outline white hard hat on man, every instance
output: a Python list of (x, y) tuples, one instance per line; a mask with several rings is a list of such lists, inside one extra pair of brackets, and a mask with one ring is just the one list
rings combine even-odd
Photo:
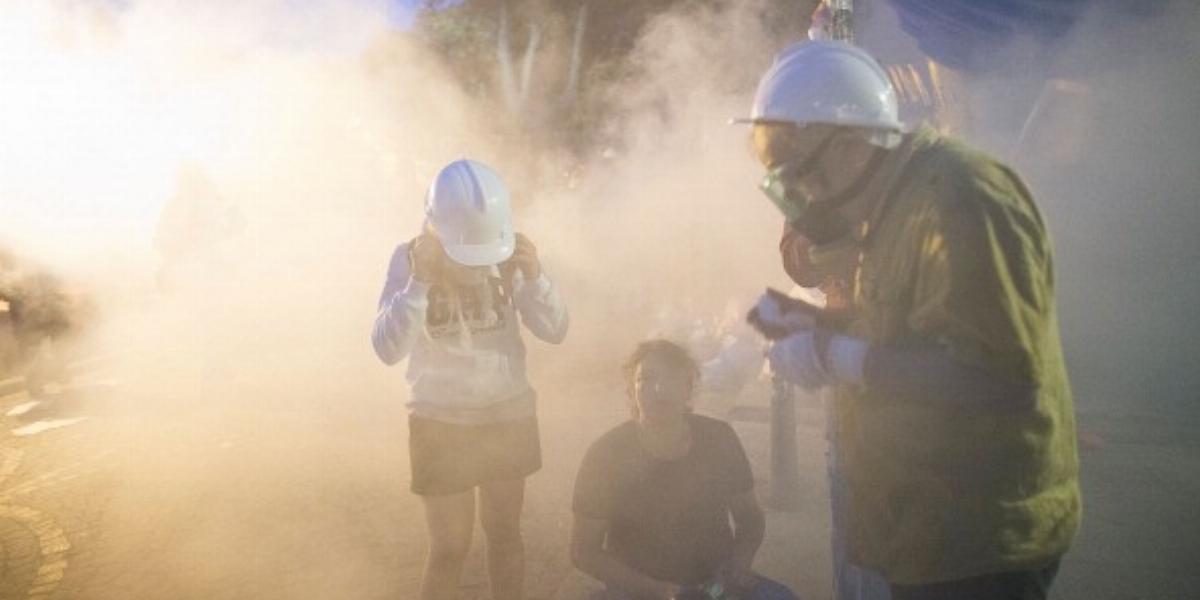
[(887, 148), (898, 144), (903, 127), (899, 119), (896, 94), (884, 70), (872, 56), (855, 46), (840, 41), (810, 41), (795, 44), (782, 51), (760, 81), (755, 95), (750, 117), (735, 121), (746, 123), (790, 123), (800, 126), (817, 123), (869, 129), (868, 142)]

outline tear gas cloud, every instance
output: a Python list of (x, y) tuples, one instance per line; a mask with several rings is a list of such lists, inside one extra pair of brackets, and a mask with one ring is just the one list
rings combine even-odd
[[(406, 583), (394, 580), (395, 565), (421, 559), (420, 548), (404, 549), (423, 526), (417, 504), (404, 490), (403, 373), (375, 361), (368, 336), (390, 251), (419, 230), (424, 187), (439, 167), (462, 156), (508, 165), (513, 154), (486, 126), (496, 108), (471, 101), (406, 35), (388, 31), (383, 2), (249, 2), (43, 3), (0, 7), (0, 138), (1, 239), (87, 284), (108, 316), (96, 343), (115, 358), (123, 385), (105, 402), (140, 425), (112, 444), (127, 461), (109, 519), (158, 551), (137, 570), (194, 594), (240, 568), (285, 574), (272, 588), (248, 590), (244, 597), (374, 597)], [(680, 321), (723, 316), (734, 322), (765, 285), (786, 286), (775, 250), (781, 223), (753, 186), (762, 174), (746, 150), (746, 131), (725, 121), (746, 112), (756, 79), (783, 42), (760, 21), (758, 1), (723, 9), (692, 8), (653, 20), (632, 55), (642, 75), (607, 89), (623, 111), (617, 146), (587, 162), (578, 186), (545, 185), (518, 199), (517, 227), (532, 237), (572, 312), (572, 330), (562, 349), (531, 345), (530, 365), (544, 414), (567, 410), (602, 427), (620, 418), (619, 362), (635, 341)], [(1178, 60), (1178, 48), (1152, 48), (1090, 81), (1097, 104), (1093, 128), (1107, 132), (1086, 164), (1067, 171), (1030, 173), (1059, 245), (1060, 307), (1077, 389), (1109, 398), (1106, 408), (1126, 406), (1136, 392), (1193, 400), (1200, 385), (1187, 363), (1198, 339), (1196, 258), (1195, 151), (1196, 60)], [(162, 295), (155, 290), (154, 230), (183, 163), (202, 165), (221, 196), (243, 215), (244, 229), (224, 244), (221, 268)], [(353, 490), (355, 501), (298, 519), (287, 506), (326, 507), (319, 495), (332, 488)], [(582, 451), (549, 422), (543, 426), (544, 446)], [(1188, 30), (1164, 16), (1137, 40), (1164, 26), (1182, 38)], [(202, 516), (183, 512), (197, 496), (212, 498)], [(565, 567), (565, 537), (550, 544)], [(570, 486), (568, 468), (546, 488)], [(549, 160), (529, 168), (552, 173), (558, 166)]]
[[(88, 344), (108, 356), (119, 386), (78, 400), (118, 417), (105, 457), (121, 459), (104, 522), (127, 540), (104, 547), (118, 581), (156, 581), (161, 591), (214, 595), (233, 574), (277, 573), (285, 580), (245, 592), (252, 597), (376, 596), (396, 587), (396, 562), (421, 560), (421, 512), (405, 488), (402, 368), (385, 369), (374, 357), (368, 336), (390, 252), (420, 229), (424, 188), (442, 164), (465, 155), (499, 165), (519, 163), (486, 125), (496, 107), (471, 102), (406, 35), (389, 30), (381, 3), (263, 1), (247, 3), (48, 3), (0, 8), (0, 52), (6, 83), (0, 93), (2, 237), (5, 244), (85, 286), (106, 318)], [(622, 418), (618, 364), (636, 340), (691, 317), (727, 314), (734, 320), (765, 283), (782, 280), (773, 249), (780, 224), (752, 186), (759, 176), (746, 150), (745, 131), (725, 124), (748, 108), (747, 91), (778, 45), (763, 34), (752, 2), (732, 12), (697, 11), (657, 20), (633, 56), (649, 77), (609, 90), (626, 114), (619, 147), (588, 165), (580, 185), (522, 189), (516, 225), (532, 237), (572, 311), (573, 330), (562, 349), (531, 348), (530, 364), (545, 412), (577, 410), (598, 429)], [(238, 213), (242, 225), (208, 257), (161, 291), (161, 257), (155, 251), (168, 201), (186, 187), (188, 169), (200, 171), (222, 206)], [(560, 500), (583, 449), (575, 444), (553, 486)], [(546, 532), (557, 564), (566, 565), (564, 531)], [(347, 506), (319, 499), (329, 489), (356, 490)], [(550, 453), (563, 432), (545, 424), (544, 443)], [(555, 170), (557, 163), (529, 160), (531, 172)]]

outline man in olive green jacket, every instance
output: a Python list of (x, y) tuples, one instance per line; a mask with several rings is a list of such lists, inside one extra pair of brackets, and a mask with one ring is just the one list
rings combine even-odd
[(1041, 215), (1019, 176), (995, 160), (924, 127), (906, 134), (898, 121), (894, 91), (880, 66), (864, 51), (839, 42), (808, 42), (785, 49), (760, 82), (751, 118), (753, 144), (768, 173), (762, 188), (789, 221), (784, 249), (789, 274), (810, 286), (838, 278), (849, 282), (850, 306), (838, 316), (789, 317), (777, 298), (765, 295), (758, 312), (765, 322), (776, 318), (787, 327), (768, 352), (775, 373), (808, 389), (834, 386), (837, 451), (845, 470), (849, 496), (847, 535), (851, 562), (882, 572), (895, 598), (1043, 598), (1078, 528), (1081, 511), (1072, 399), (1060, 346), (1053, 288), (1052, 250)]

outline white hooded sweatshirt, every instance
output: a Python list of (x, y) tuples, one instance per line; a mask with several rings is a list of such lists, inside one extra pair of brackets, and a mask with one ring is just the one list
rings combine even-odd
[(412, 279), (407, 242), (398, 246), (392, 256), (372, 333), (373, 347), (382, 361), (391, 366), (408, 357), (407, 378), (412, 390), (407, 406), (412, 414), (453, 423), (470, 424), (492, 423), (534, 416), (536, 395), (525, 376), (525, 349), (517, 319), (538, 338), (555, 345), (564, 339), (569, 323), (567, 312), (554, 287), (544, 273), (532, 282), (526, 282), (518, 269), (510, 282), (504, 282), (495, 266), (487, 276), (468, 283), (450, 282), (423, 283)]

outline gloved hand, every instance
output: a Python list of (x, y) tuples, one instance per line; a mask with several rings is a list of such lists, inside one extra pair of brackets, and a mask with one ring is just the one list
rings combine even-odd
[(865, 360), (869, 347), (867, 341), (847, 336), (834, 334), (819, 328), (798, 331), (773, 344), (768, 351), (768, 357), (773, 371), (785, 380), (796, 384), (808, 390), (813, 390), (836, 383), (863, 384)]
[(540, 276), (542, 271), (536, 247), (527, 236), (521, 233), (515, 233), (515, 248), (512, 256), (508, 262), (509, 266), (520, 270), (526, 282), (532, 282)]
[(779, 340), (796, 331), (812, 329), (817, 326), (817, 320), (821, 312), (820, 308), (797, 298), (793, 298), (772, 288), (767, 288), (766, 292), (762, 295), (746, 317), (748, 323), (768, 340)]
[(786, 381), (796, 384), (809, 391), (823, 387), (832, 383), (832, 378), (824, 366), (818, 353), (815, 328), (796, 332), (772, 344), (768, 351), (768, 357), (772, 371)]
[(412, 241), (409, 250), (409, 257), (411, 268), (411, 276), (414, 280), (424, 283), (431, 283), (436, 279), (446, 257), (444, 249), (437, 237), (429, 233), (423, 233)]

